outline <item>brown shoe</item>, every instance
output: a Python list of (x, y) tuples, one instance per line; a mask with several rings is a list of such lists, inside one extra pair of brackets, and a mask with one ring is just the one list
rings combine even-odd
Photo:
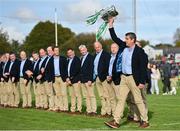
[(112, 116), (107, 114), (106, 114), (104, 115), (100, 115), (100, 117), (105, 118), (110, 118)]
[(148, 123), (144, 121), (140, 122), (139, 128), (140, 127), (141, 128), (145, 128), (149, 127), (149, 123)]
[(91, 114), (90, 112), (91, 116), (96, 116), (98, 114), (96, 112), (92, 112)]
[(113, 121), (105, 122), (104, 122), (106, 125), (112, 128), (116, 128), (115, 129), (120, 127), (120, 125), (119, 124), (114, 121), (116, 120), (111, 120)]
[(139, 123), (141, 121), (135, 120), (134, 119), (134, 118), (130, 116), (128, 116), (127, 119), (128, 122)]

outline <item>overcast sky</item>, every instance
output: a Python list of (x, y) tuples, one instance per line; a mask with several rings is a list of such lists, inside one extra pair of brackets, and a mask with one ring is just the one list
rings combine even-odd
[[(124, 38), (124, 34), (129, 31), (133, 31), (132, 12), (132, 0), (0, 0), (0, 27), (2, 27), (9, 33), (10, 39), (14, 39), (22, 41), (25, 37), (40, 20), (43, 21), (49, 20), (54, 22), (54, 9), (57, 8), (58, 18), (58, 23), (61, 23), (63, 26), (71, 28), (72, 31), (76, 33), (89, 32), (95, 32), (97, 27), (102, 23), (102, 20), (98, 20), (98, 23), (92, 26), (87, 26), (85, 22), (85, 18), (94, 13), (94, 12), (111, 5), (115, 5), (119, 14), (116, 19), (115, 26), (116, 31), (119, 37)], [(148, 40), (154, 45), (161, 42), (166, 43), (173, 43), (173, 35), (178, 27), (180, 27), (180, 0), (137, 0), (137, 33), (138, 39), (143, 39)], [(106, 32), (105, 37), (109, 38), (109, 32)]]

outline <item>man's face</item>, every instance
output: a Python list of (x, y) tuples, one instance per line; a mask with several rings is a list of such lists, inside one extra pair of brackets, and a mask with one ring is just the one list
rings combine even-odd
[(7, 59), (6, 55), (3, 55), (2, 58), (2, 62), (6, 62), (7, 60)]
[(47, 50), (47, 52), (49, 56), (53, 56), (54, 54), (52, 47), (48, 47)]
[(45, 50), (41, 49), (40, 49), (39, 53), (41, 57), (44, 57), (46, 54)]
[(10, 58), (10, 54), (8, 53), (5, 54), (7, 60), (11, 59)]
[(69, 50), (67, 51), (67, 55), (69, 58), (73, 58), (75, 54), (73, 50)]
[(34, 54), (32, 54), (32, 56), (34, 60), (38, 60), (39, 59), (39, 55), (36, 53)]
[(117, 54), (117, 53), (119, 49), (118, 45), (116, 44), (112, 44), (111, 47), (111, 53), (113, 54)]
[(127, 46), (129, 47), (133, 45), (134, 45), (134, 39), (132, 39), (128, 36), (125, 36), (125, 41)]
[(26, 53), (24, 51), (20, 53), (20, 57), (22, 60), (26, 59)]
[(10, 56), (10, 60), (13, 61), (15, 61), (16, 57), (15, 54), (11, 54)]
[(59, 56), (59, 48), (54, 48), (54, 55)]
[(102, 45), (98, 42), (96, 42), (95, 41), (94, 46), (95, 51), (99, 53), (102, 49)]
[(87, 48), (80, 48), (80, 50), (79, 48), (80, 52), (83, 56), (86, 55), (87, 51)]

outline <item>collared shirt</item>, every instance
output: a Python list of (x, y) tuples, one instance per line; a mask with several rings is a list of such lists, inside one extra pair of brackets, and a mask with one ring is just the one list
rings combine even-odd
[(82, 67), (86, 58), (89, 53), (88, 52), (83, 56), (82, 57), (81, 67)]
[(55, 76), (60, 76), (60, 71), (59, 64), (60, 66), (59, 56), (54, 56), (54, 72)]
[(112, 72), (113, 66), (116, 56), (116, 54), (111, 54), (111, 57), (109, 65), (109, 69), (108, 70), (109, 76), (112, 76)]
[(5, 69), (8, 62), (7, 60), (4, 64), (3, 69), (3, 75), (5, 73)]
[(94, 74), (97, 75), (98, 75), (98, 68), (99, 60), (103, 50), (102, 50), (98, 53), (97, 54), (94, 61)]
[(49, 56), (48, 54), (48, 58), (46, 62), (45, 67), (46, 68), (49, 61), (52, 56)]
[(14, 62), (15, 61), (11, 61), (9, 69), (9, 73), (11, 70), (12, 66)]
[(20, 77), (23, 77), (23, 71), (24, 65), (26, 61), (26, 59), (21, 61), (20, 70)]
[(68, 75), (70, 78), (70, 70), (72, 62), (74, 58), (69, 58), (68, 69)]
[(133, 47), (129, 48), (125, 48), (122, 55), (122, 72), (125, 74), (132, 74), (132, 55), (134, 51), (135, 45)]
[(45, 57), (42, 57), (40, 62), (39, 65), (39, 69), (40, 69), (43, 62), (47, 56), (43, 56)]
[(39, 60), (40, 59), (38, 59), (34, 61), (34, 65), (33, 70), (35, 70), (37, 64)]

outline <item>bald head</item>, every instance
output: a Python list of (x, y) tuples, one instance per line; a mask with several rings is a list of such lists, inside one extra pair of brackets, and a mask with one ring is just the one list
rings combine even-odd
[(20, 54), (20, 56), (21, 60), (25, 60), (27, 58), (26, 53), (25, 51), (21, 51)]
[(118, 50), (119, 50), (119, 46), (115, 43), (112, 43), (111, 46), (111, 53), (113, 54), (117, 54)]
[(100, 42), (96, 41), (94, 44), (94, 48), (97, 53), (99, 53), (102, 49), (102, 44)]

